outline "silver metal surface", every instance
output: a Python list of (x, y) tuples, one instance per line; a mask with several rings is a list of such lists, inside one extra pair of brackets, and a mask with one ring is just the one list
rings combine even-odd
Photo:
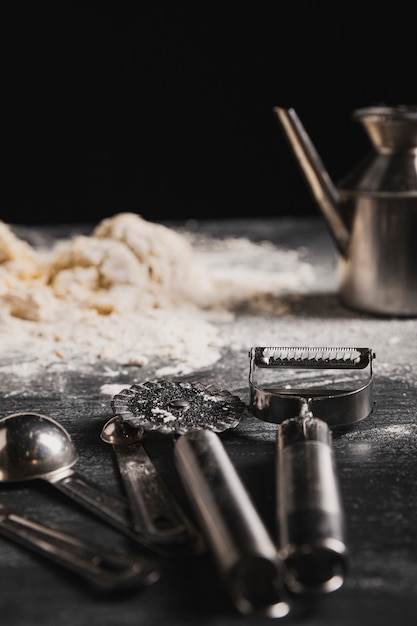
[(278, 426), (277, 437), (277, 516), (281, 554), (286, 564), (286, 584), (294, 593), (326, 593), (335, 591), (343, 584), (348, 566), (344, 516), (330, 431), (325, 422), (310, 416), (287, 419)]
[(175, 460), (184, 485), (201, 523), (222, 575), (237, 609), (244, 614), (256, 612), (270, 617), (285, 617), (291, 608), (283, 595), (282, 565), (275, 546), (269, 535), (218, 436), (212, 430), (191, 430), (179, 437), (175, 445)]
[(236, 427), (247, 411), (245, 403), (237, 396), (232, 394), (227, 390), (217, 388), (212, 385), (205, 385), (199, 382), (178, 382), (167, 380), (151, 381), (133, 385), (114, 396), (111, 403), (114, 414), (119, 415), (122, 420), (146, 431), (172, 435), (182, 434), (192, 429), (203, 428), (219, 432)]
[(166, 555), (162, 546), (152, 545), (144, 534), (135, 531), (132, 527), (131, 517), (127, 501), (123, 498), (112, 495), (88, 481), (73, 469), (78, 457), (69, 434), (58, 422), (47, 416), (36, 413), (15, 413), (0, 419), (0, 482), (15, 482), (36, 479), (45, 480), (82, 506), (142, 546)]
[[(372, 363), (375, 354), (369, 348), (331, 347), (253, 347), (249, 352), (250, 411), (259, 419), (278, 423), (277, 436), (277, 518), (280, 552), (286, 563), (285, 583), (294, 593), (328, 593), (336, 590), (343, 584), (348, 565), (348, 553), (345, 537), (345, 522), (329, 425), (338, 426), (355, 423), (370, 414), (373, 410), (372, 387), (373, 380)], [(302, 370), (301, 387), (293, 388), (282, 380), (279, 388), (275, 382), (268, 388), (262, 388), (254, 381), (257, 370), (279, 371), (282, 378), (284, 369), (290, 369), (292, 379), (296, 378), (295, 371)], [(343, 381), (329, 381), (329, 372), (336, 370), (343, 375)], [(359, 381), (349, 374), (350, 370), (363, 373)]]
[(144, 430), (133, 426), (116, 415), (105, 423), (101, 432), (101, 440), (112, 445), (131, 511), (133, 528), (139, 532), (145, 534), (152, 543), (165, 544), (165, 551), (172, 545), (172, 555), (183, 556), (201, 554), (204, 550), (204, 542), (192, 523), (179, 504), (150, 459), (141, 442), (144, 435)]
[(132, 554), (123, 553), (109, 550), (49, 526), (47, 526), (25, 516), (20, 515), (0, 504), (0, 533), (14, 542), (18, 543), (98, 585), (110, 589), (152, 584), (159, 579), (159, 573), (151, 561), (147, 561)]
[(340, 297), (346, 305), (375, 314), (398, 316), (417, 316), (417, 248), (415, 244), (417, 237), (417, 106), (379, 107), (362, 108), (353, 112), (353, 118), (362, 124), (374, 148), (347, 177), (334, 185), (295, 111), (274, 106), (274, 111), (281, 125), (314, 197), (325, 218), (340, 255)]

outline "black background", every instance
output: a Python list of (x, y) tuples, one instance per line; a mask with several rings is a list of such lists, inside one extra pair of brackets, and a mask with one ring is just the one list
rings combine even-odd
[(94, 222), (121, 211), (134, 211), (151, 220), (314, 214), (318, 212), (271, 110), (274, 105), (295, 107), (335, 182), (347, 173), (370, 147), (363, 130), (350, 116), (355, 108), (379, 103), (416, 105), (415, 58), (415, 22), (411, 4), (355, 3), (349, 2), (197, 3), (158, 2), (133, 5), (128, 3), (54, 2), (1, 4), (3, 124), (0, 219), (12, 223)]

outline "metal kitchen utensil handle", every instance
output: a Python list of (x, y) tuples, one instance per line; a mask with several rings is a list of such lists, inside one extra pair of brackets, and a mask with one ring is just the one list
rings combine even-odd
[(133, 534), (132, 525), (128, 505), (124, 498), (117, 497), (110, 494), (88, 481), (74, 470), (66, 470), (64, 475), (57, 474), (56, 476), (52, 475), (48, 478), (49, 482), (72, 499), (85, 507), (113, 526), (126, 533), (130, 536)]
[(114, 551), (103, 550), (98, 546), (49, 526), (46, 526), (26, 517), (16, 514), (0, 503), (0, 533), (6, 537), (40, 554), (99, 585), (108, 588), (117, 588), (135, 585), (150, 584), (159, 580), (159, 574), (151, 560)]
[(270, 617), (283, 617), (289, 613), (289, 605), (282, 597), (282, 566), (276, 549), (218, 435), (211, 430), (202, 429), (190, 431), (180, 436), (175, 444), (174, 454), (181, 479), (202, 526), (236, 608), (243, 613), (257, 612)]
[(115, 445), (113, 447), (124, 486), (126, 490), (132, 517), (134, 529), (147, 535), (150, 540), (160, 542), (184, 541), (188, 538), (189, 529), (187, 521), (180, 507), (160, 476), (145, 450), (140, 443), (125, 446)]
[(116, 497), (104, 491), (73, 470), (65, 470), (65, 475), (51, 475), (48, 480), (52, 485), (110, 525), (114, 527), (128, 537), (142, 546), (164, 556), (171, 556), (166, 552), (165, 547), (151, 542), (146, 535), (133, 529), (130, 511), (127, 501), (123, 498)]
[(345, 540), (344, 517), (330, 430), (324, 421), (310, 416), (301, 416), (283, 421), (278, 427), (277, 436), (277, 512), (280, 539), (279, 543), (286, 566), (285, 583), (295, 593), (307, 592), (320, 593), (334, 591), (342, 585), (347, 567), (347, 550)]

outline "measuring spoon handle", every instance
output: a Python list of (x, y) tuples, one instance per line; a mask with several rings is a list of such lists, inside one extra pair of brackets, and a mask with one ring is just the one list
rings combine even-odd
[(151, 560), (114, 551), (102, 550), (99, 546), (52, 527), (41, 524), (29, 518), (16, 514), (0, 503), (0, 533), (6, 537), (40, 554), (99, 585), (108, 588), (117, 588), (135, 585), (150, 584), (159, 579), (159, 573), (155, 568)]
[(49, 476), (46, 480), (70, 498), (131, 539), (145, 547), (155, 549), (156, 548), (145, 535), (137, 530), (133, 529), (131, 516), (127, 500), (125, 498), (115, 496), (105, 491), (73, 470), (69, 470), (65, 475)]
[[(184, 544), (178, 542), (179, 551), (174, 543), (155, 541), (138, 526), (134, 526), (128, 501), (124, 498), (110, 494), (71, 469), (66, 471), (65, 475), (50, 475), (47, 479), (52, 485), (76, 502), (143, 547), (165, 558), (179, 558), (184, 552)], [(192, 554), (201, 552), (203, 549), (200, 538), (197, 534), (193, 541), (187, 542)]]
[(128, 498), (132, 516), (134, 529), (140, 529), (149, 536), (151, 540), (159, 542), (170, 542), (174, 541), (182, 543), (196, 534), (184, 513), (153, 464), (146, 451), (140, 443), (133, 443), (129, 445), (113, 445), (119, 469)]

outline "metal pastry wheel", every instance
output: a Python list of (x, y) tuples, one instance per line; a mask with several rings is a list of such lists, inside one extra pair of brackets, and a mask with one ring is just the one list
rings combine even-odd
[(218, 389), (213, 386), (206, 386), (198, 382), (188, 382), (156, 381), (133, 385), (129, 389), (125, 389), (113, 397), (111, 404), (114, 413), (137, 428), (142, 428), (146, 431), (157, 431), (163, 434), (181, 435), (191, 430), (203, 428), (219, 433), (227, 429), (237, 427), (247, 408), (244, 402), (237, 396), (226, 390)]

